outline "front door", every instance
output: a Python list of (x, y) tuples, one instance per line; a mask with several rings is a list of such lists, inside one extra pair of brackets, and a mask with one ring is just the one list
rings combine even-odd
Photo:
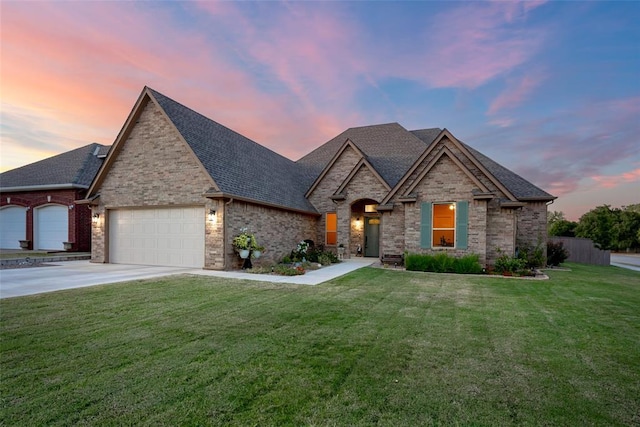
[(364, 255), (367, 257), (379, 257), (379, 232), (380, 218), (374, 217), (365, 217), (365, 225), (364, 229), (365, 241)]

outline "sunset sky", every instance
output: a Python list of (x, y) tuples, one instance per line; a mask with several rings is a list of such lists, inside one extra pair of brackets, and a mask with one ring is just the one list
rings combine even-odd
[(349, 127), (396, 122), (410, 130), (433, 127), (446, 128), (463, 141), (559, 198), (548, 209), (562, 211), (572, 220), (599, 205), (623, 206), (640, 201), (640, 2), (240, 2), (36, 2), (0, 1), (1, 37), (1, 172), (94, 142), (112, 144), (143, 87), (148, 86), (295, 161)]

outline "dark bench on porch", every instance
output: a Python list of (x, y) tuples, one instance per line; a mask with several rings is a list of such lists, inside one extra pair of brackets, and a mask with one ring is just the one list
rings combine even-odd
[(395, 267), (404, 265), (404, 255), (387, 254), (383, 254), (383, 255), (380, 259), (382, 264), (384, 265), (388, 264), (390, 265), (394, 265)]

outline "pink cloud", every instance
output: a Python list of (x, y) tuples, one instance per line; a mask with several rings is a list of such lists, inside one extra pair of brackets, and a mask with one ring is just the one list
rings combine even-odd
[(494, 115), (501, 111), (514, 108), (523, 102), (539, 85), (543, 79), (542, 76), (531, 73), (516, 81), (512, 79), (508, 80), (506, 87), (502, 93), (491, 103), (487, 112), (488, 115)]
[[(401, 69), (406, 75), (435, 87), (451, 87), (476, 88), (497, 77), (508, 73), (531, 58), (540, 47), (544, 37), (544, 32), (525, 31), (511, 24), (525, 16), (532, 9), (523, 6), (525, 2), (496, 2), (488, 3), (476, 2), (463, 5), (436, 15), (431, 25), (427, 25), (422, 41), (424, 45), (423, 50), (429, 54), (424, 56), (422, 66), (415, 66), (415, 61), (400, 61), (399, 64), (412, 64), (411, 69)], [(420, 50), (412, 55), (421, 55)]]
[(606, 188), (614, 188), (622, 184), (636, 182), (640, 182), (640, 168), (634, 170), (626, 172), (616, 175), (596, 175), (589, 177), (596, 182), (599, 187)]

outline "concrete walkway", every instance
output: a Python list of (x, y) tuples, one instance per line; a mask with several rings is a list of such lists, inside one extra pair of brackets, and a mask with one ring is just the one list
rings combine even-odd
[(232, 271), (196, 270), (189, 271), (189, 274), (220, 277), (234, 279), (239, 279), (280, 283), (286, 283), (304, 285), (316, 285), (343, 275), (363, 267), (372, 265), (379, 260), (376, 258), (353, 258), (342, 261), (343, 262), (316, 270), (308, 271), (303, 275), (295, 276), (284, 276), (264, 274), (253, 274), (244, 272)]
[(188, 274), (238, 279), (307, 285), (315, 285), (343, 275), (376, 262), (375, 258), (355, 258), (321, 269), (307, 272), (303, 275), (297, 276), (285, 276), (254, 274), (237, 271), (219, 271), (185, 268), (114, 264), (99, 264), (86, 261), (70, 261), (48, 264), (48, 266), (27, 268), (8, 269), (0, 270), (0, 298), (7, 298), (105, 284), (154, 278), (178, 274)]

